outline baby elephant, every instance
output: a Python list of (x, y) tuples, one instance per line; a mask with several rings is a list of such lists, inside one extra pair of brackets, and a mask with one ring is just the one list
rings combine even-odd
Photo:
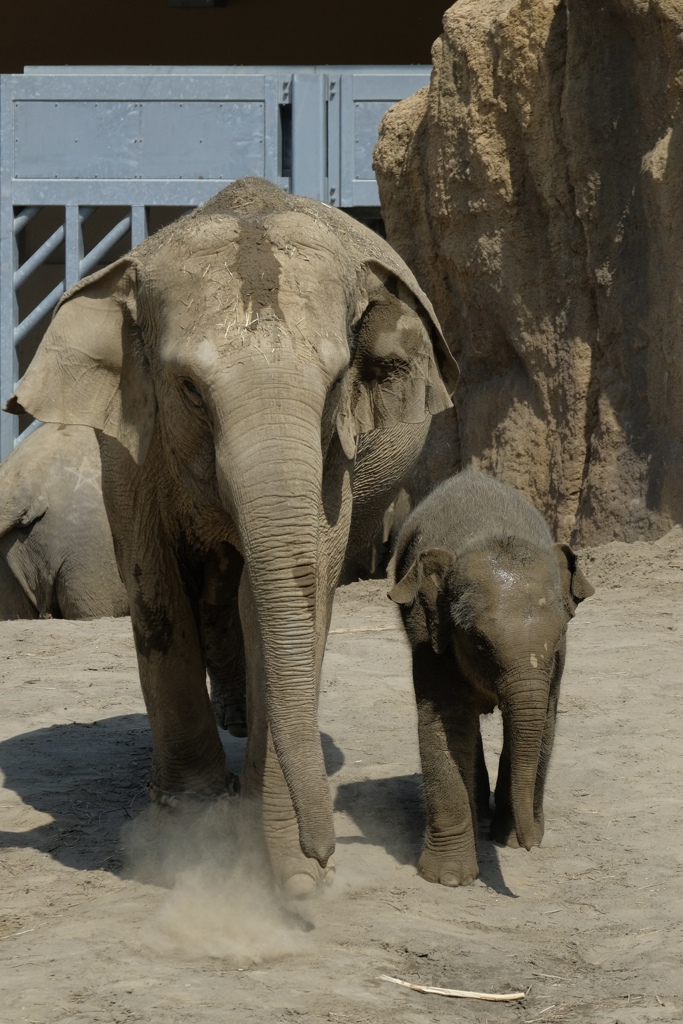
[(497, 779), (491, 837), (500, 842), (529, 849), (540, 844), (544, 832), (543, 807), (544, 784), (553, 743), (559, 689), (565, 658), (567, 626), (579, 602), (595, 593), (577, 566), (577, 557), (569, 546), (554, 543), (543, 517), (511, 487), (470, 469), (442, 483), (413, 511), (404, 524), (397, 543), (396, 583), (388, 596), (399, 605), (412, 650), (420, 751), (429, 825), (418, 871), (425, 879), (451, 886), (470, 884), (478, 874), (475, 843), (477, 813), (488, 812), (489, 789), (478, 716), (501, 706), (504, 738)]

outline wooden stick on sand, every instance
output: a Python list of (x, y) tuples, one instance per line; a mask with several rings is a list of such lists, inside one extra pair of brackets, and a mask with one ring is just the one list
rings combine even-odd
[(422, 993), (453, 997), (465, 998), (499, 1002), (514, 1001), (525, 998), (526, 992), (508, 993), (504, 994), (484, 993), (435, 987), (410, 983), (403, 980), (385, 975), (380, 975), (379, 979), (393, 983)]

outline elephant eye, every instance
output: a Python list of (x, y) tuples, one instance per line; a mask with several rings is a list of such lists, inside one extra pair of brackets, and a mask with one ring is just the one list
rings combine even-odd
[(187, 400), (196, 408), (203, 408), (203, 402), (200, 394), (196, 386), (192, 380), (188, 378), (184, 378), (181, 382), (183, 393)]
[(482, 655), (488, 655), (491, 650), (491, 646), (487, 637), (475, 630), (470, 633), (470, 638), (477, 652)]

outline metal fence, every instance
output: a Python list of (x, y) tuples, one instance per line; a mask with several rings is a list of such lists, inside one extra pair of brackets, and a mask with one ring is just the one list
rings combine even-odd
[[(231, 181), (245, 175), (261, 175), (291, 192), (346, 208), (380, 209), (371, 160), (379, 123), (387, 108), (429, 82), (429, 66), (326, 67), (222, 68), (47, 67), (27, 68), (23, 75), (0, 75), (0, 398), (5, 401), (28, 364), (61, 293), (98, 266), (112, 261), (183, 210), (199, 205)], [(0, 455), (3, 459), (32, 426), (28, 422), (0, 413)]]

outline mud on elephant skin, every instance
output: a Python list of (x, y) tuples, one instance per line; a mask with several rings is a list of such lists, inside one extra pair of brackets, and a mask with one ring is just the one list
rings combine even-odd
[(103, 503), (99, 446), (91, 427), (45, 424), (28, 436), (0, 465), (0, 619), (51, 617), (76, 619), (128, 615), (128, 600), (116, 563), (110, 529)]
[(595, 592), (578, 567), (576, 554), (566, 545), (554, 544), (544, 518), (510, 486), (469, 469), (440, 485), (407, 518), (397, 542), (396, 583), (388, 596), (398, 604), (412, 650), (414, 687), (418, 714), (418, 736), (429, 825), (418, 870), (427, 880), (448, 885), (468, 885), (479, 873), (476, 852), (477, 817), (487, 815), (490, 795), (479, 722), (480, 715), (500, 706), (503, 719), (503, 747), (499, 764), (491, 838), (528, 849), (540, 844), (544, 832), (543, 799), (546, 775), (553, 744), (559, 691), (565, 658), (567, 626), (578, 604)]
[(153, 736), (155, 787), (161, 797), (188, 791), (206, 796), (225, 791), (226, 765), (205, 683), (205, 668), (218, 680), (214, 701), (224, 710), (246, 684), (248, 737), (241, 792), (254, 806), (276, 879), (289, 892), (302, 894), (330, 876), (334, 838), (331, 801), (317, 727), (319, 678), (334, 592), (346, 551), (369, 541), (403, 477), (419, 455), (432, 415), (451, 405), (449, 397), (457, 372), (429, 302), (405, 264), (383, 240), (337, 209), (286, 194), (263, 179), (244, 179), (229, 186), (199, 209), (157, 233), (117, 262), (80, 282), (63, 297), (33, 362), (8, 405), (9, 411), (27, 410), (45, 421), (88, 424), (100, 430), (103, 487), (119, 568), (128, 592), (141, 680)]

